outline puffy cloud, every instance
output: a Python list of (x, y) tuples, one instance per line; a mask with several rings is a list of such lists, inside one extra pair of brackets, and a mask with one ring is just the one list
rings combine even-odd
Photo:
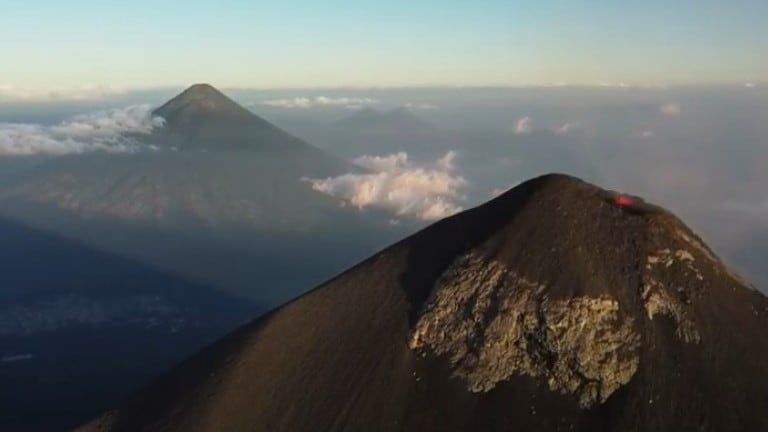
[(652, 130), (645, 130), (640, 132), (635, 135), (638, 138), (652, 138), (654, 135), (655, 137), (655, 132)]
[(524, 134), (530, 134), (532, 131), (532, 119), (527, 116), (519, 119), (517, 121), (514, 128), (514, 132), (519, 135)]
[(84, 86), (65, 88), (26, 88), (7, 85), (0, 85), (0, 101), (23, 102), (54, 101), (82, 101), (103, 99), (108, 97), (125, 93), (125, 89), (113, 87), (101, 86)]
[(679, 116), (681, 113), (681, 109), (680, 105), (673, 103), (669, 103), (660, 107), (660, 112), (665, 115), (670, 117)]
[(561, 135), (565, 135), (578, 129), (581, 128), (581, 124), (578, 122), (566, 122), (561, 126), (555, 129), (555, 133)]
[(137, 134), (148, 134), (154, 129), (163, 125), (163, 119), (151, 116), (151, 107), (147, 104), (77, 116), (54, 126), (45, 126), (37, 124), (0, 123), (0, 156), (29, 155), (43, 154), (56, 155), (93, 151), (124, 152), (136, 151), (143, 148), (130, 136)]
[(392, 211), (397, 217), (410, 216), (425, 220), (434, 220), (449, 216), (462, 210), (461, 202), (464, 198), (461, 193), (466, 184), (466, 180), (455, 173), (454, 161), (456, 156), (456, 152), (450, 151), (433, 163), (421, 165), (411, 162), (405, 152), (384, 156), (364, 156), (354, 160), (355, 163), (370, 170), (370, 173), (358, 174), (351, 173), (324, 179), (303, 179), (311, 183), (314, 190), (342, 199), (344, 203), (360, 208), (378, 208)]
[(455, 161), (457, 154), (454, 150), (447, 152), (444, 156), (437, 160), (436, 165), (440, 170), (448, 172), (455, 170)]
[(365, 155), (353, 160), (356, 164), (375, 172), (395, 171), (402, 167), (407, 166), (409, 162), (407, 152), (399, 152), (390, 155), (382, 156), (371, 156)]
[(751, 83), (746, 83), (743, 85), (747, 88), (755, 88), (756, 86), (755, 84), (750, 82)]
[(336, 97), (318, 96), (316, 97), (299, 97), (284, 99), (277, 99), (264, 101), (260, 104), (279, 108), (292, 109), (298, 108), (301, 109), (306, 109), (318, 107), (341, 107), (347, 109), (358, 109), (367, 106), (378, 104), (380, 101), (370, 98)]

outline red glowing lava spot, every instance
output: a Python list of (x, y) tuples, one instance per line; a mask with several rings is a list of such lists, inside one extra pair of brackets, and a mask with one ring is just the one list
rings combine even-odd
[(634, 205), (636, 203), (635, 199), (632, 198), (628, 196), (623, 195), (619, 195), (614, 198), (614, 204), (621, 207)]

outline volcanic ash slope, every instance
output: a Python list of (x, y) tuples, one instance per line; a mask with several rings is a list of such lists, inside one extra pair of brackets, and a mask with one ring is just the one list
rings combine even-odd
[(439, 222), (376, 255), (307, 294), (240, 329), (183, 364), (115, 409), (80, 429), (84, 431), (508, 431), (768, 431), (768, 399), (768, 299), (738, 278), (687, 226), (669, 212), (650, 205), (617, 205), (603, 189), (564, 175), (548, 175), (528, 181), (484, 205)]

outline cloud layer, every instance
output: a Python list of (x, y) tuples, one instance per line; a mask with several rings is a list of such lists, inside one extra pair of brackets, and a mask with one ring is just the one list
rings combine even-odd
[(125, 89), (103, 86), (83, 86), (57, 89), (25, 88), (8, 85), (0, 85), (0, 101), (21, 102), (69, 101), (79, 101), (96, 100), (125, 93)]
[(425, 110), (434, 110), (438, 109), (438, 106), (434, 105), (435, 104), (423, 103), (413, 103), (409, 102), (404, 105), (405, 107), (410, 109)]
[(466, 185), (465, 179), (455, 173), (455, 152), (450, 151), (433, 163), (421, 165), (411, 162), (406, 152), (401, 152), (385, 156), (363, 156), (353, 161), (357, 164), (368, 169), (372, 173), (360, 174), (350, 173), (336, 177), (323, 179), (307, 179), (315, 190), (342, 199), (344, 203), (360, 208), (378, 208), (393, 212), (397, 217), (410, 216), (425, 220), (435, 220), (455, 214), (463, 209), (460, 203), (464, 199), (461, 192)]
[(378, 104), (380, 101), (375, 99), (369, 98), (337, 97), (318, 96), (316, 97), (299, 97), (284, 99), (274, 99), (261, 102), (261, 104), (273, 107), (289, 109), (306, 109), (318, 107), (339, 107), (347, 109), (358, 109), (367, 106)]
[(679, 104), (673, 103), (668, 103), (660, 107), (660, 112), (665, 115), (670, 117), (679, 116), (681, 113), (681, 108)]
[(39, 155), (37, 154), (58, 155), (91, 151), (128, 152), (136, 151), (142, 148), (130, 135), (150, 133), (153, 129), (164, 125), (161, 118), (151, 116), (151, 107), (147, 104), (118, 109), (78, 116), (53, 126), (47, 126), (36, 124), (0, 123), (0, 156)]

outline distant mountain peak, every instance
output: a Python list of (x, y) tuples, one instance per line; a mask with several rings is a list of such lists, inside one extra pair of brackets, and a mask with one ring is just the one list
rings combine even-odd
[(154, 111), (155, 115), (163, 117), (169, 127), (184, 126), (201, 120), (215, 118), (220, 119), (240, 120), (253, 117), (252, 113), (209, 84), (195, 84), (190, 87)]
[(191, 86), (155, 110), (153, 114), (165, 119), (165, 127), (158, 129), (150, 139), (151, 143), (161, 148), (169, 148), (177, 150), (201, 150), (208, 151), (231, 150), (253, 150), (277, 152), (298, 152), (308, 157), (317, 158), (319, 164), (330, 162), (334, 166), (341, 167), (345, 165), (260, 117), (243, 107), (210, 84), (200, 83)]

